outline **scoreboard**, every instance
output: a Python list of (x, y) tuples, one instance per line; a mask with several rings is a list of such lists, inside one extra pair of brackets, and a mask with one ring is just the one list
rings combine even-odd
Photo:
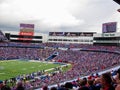
[(111, 33), (116, 32), (117, 28), (117, 22), (110, 22), (102, 24), (102, 33)]
[(20, 32), (17, 34), (5, 33), (5, 35), (10, 42), (16, 42), (29, 43), (42, 43), (43, 41), (43, 36), (36, 36), (34, 33), (34, 24), (22, 24), (24, 23), (20, 24)]
[[(25, 24), (21, 23), (20, 26), (20, 30), (19, 35), (24, 36), (25, 36), (25, 38), (21, 38), (21, 37), (17, 39), (22, 40), (32, 40), (32, 36), (34, 35), (34, 24)], [(27, 39), (27, 37), (28, 37), (28, 38)]]

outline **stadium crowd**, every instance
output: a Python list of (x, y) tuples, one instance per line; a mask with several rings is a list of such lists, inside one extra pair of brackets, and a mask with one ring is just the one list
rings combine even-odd
[[(47, 88), (49, 87), (45, 84), (43, 85), (41, 89), (35, 89), (38, 90), (120, 90), (120, 67), (119, 69), (112, 72), (103, 73), (102, 75), (97, 75), (99, 74), (93, 75), (88, 76), (90, 77), (78, 78), (77, 80), (66, 82), (63, 84), (55, 83), (58, 85), (56, 86), (52, 86), (51, 88)], [(13, 87), (9, 87), (6, 82), (7, 81), (2, 82), (4, 81), (0, 81), (0, 90), (33, 90), (37, 87), (39, 87), (39, 85), (43, 82), (41, 81), (37, 79), (35, 79), (37, 80), (33, 82), (27, 81), (19, 81), (15, 83), (17, 84)], [(112, 75), (116, 75), (115, 77)]]
[(40, 44), (36, 43), (22, 43), (16, 42), (18, 43), (12, 42), (1, 42), (0, 44), (0, 48), (2, 46), (13, 47), (11, 46), (16, 47), (14, 46), (19, 47), (31, 47), (42, 48), (47, 47), (58, 48), (62, 47), (60, 48), (77, 48), (84, 49), (97, 50), (101, 50), (116, 51), (120, 51), (120, 48), (116, 46), (101, 46), (97, 45), (83, 44), (70, 44), (56, 43), (38, 43)]
[[(17, 84), (15, 85), (11, 85), (11, 90), (23, 90), (23, 89), (16, 89), (17, 88), (24, 88), (24, 89), (25, 90), (32, 90), (39, 87), (51, 85), (56, 84), (70, 80), (72, 80), (78, 78), (79, 79), (76, 81), (71, 83), (67, 83), (58, 89), (62, 88), (63, 90), (63, 88), (68, 90), (68, 88), (72, 89), (75, 83), (76, 89), (80, 90), (84, 90), (80, 88), (83, 86), (86, 86), (86, 88), (89, 88), (91, 83), (97, 79), (94, 77), (89, 77), (89, 79), (93, 81), (89, 81), (88, 79), (88, 83), (86, 83), (81, 79), (79, 80), (80, 77), (83, 76), (90, 75), (106, 69), (111, 68), (111, 67), (119, 64), (120, 62), (120, 57), (119, 53), (110, 53), (106, 51), (116, 52), (120, 52), (120, 48), (119, 47), (111, 46), (112, 47), (102, 46), (85, 45), (77, 44), (68, 44), (70, 45), (62, 44), (51, 44), (47, 43), (39, 45), (31, 44), (26, 44), (6, 43), (0, 43), (0, 52), (0, 60), (22, 59), (29, 60), (44, 60), (52, 54), (54, 53), (52, 52), (57, 52), (60, 54), (53, 59), (56, 61), (60, 61), (70, 63), (72, 64), (72, 68), (68, 71), (64, 72), (64, 73), (59, 70), (59, 72), (49, 75), (49, 74), (44, 77), (40, 78), (35, 78), (37, 77), (41, 77), (39, 76), (44, 75), (44, 72), (40, 72), (32, 73), (28, 75), (19, 76), (14, 78), (14, 79), (9, 80), (5, 80), (4, 82), (1, 81), (2, 84), (1, 87), (5, 86), (8, 82), (15, 83)], [(79, 48), (83, 50), (85, 50), (84, 51), (76, 50), (72, 50), (72, 48)], [(65, 48), (69, 48), (66, 50), (62, 50), (58, 48), (60, 47)], [(101, 78), (104, 78), (104, 75), (100, 76), (102, 77), (97, 76), (100, 80), (101, 81)], [(103, 82), (98, 82), (100, 83), (100, 88), (102, 88), (101, 86), (104, 85)], [(35, 48), (39, 46), (45, 47), (41, 49), (39, 48)], [(105, 83), (108, 85), (110, 83), (106, 81)], [(95, 50), (97, 50), (102, 51), (100, 52), (94, 51)], [(115, 87), (115, 80), (114, 83), (113, 87)], [(87, 90), (94, 90), (92, 89), (84, 89)], [(46, 87), (42, 88), (45, 90), (48, 90), (43, 88), (48, 88)], [(31, 45), (34, 47), (30, 48)], [(102, 89), (105, 90), (110, 90), (108, 89)], [(23, 47), (18, 47), (18, 46), (22, 46)], [(112, 82), (110, 79), (109, 77), (110, 82)], [(86, 50), (90, 50), (89, 51), (85, 51)], [(105, 52), (101, 52), (104, 50)], [(109, 76), (107, 73), (107, 77)], [(93, 85), (97, 85), (99, 84), (95, 84)], [(56, 89), (58, 88), (54, 88), (52, 89)], [(106, 79), (106, 74), (105, 77)], [(71, 87), (68, 86), (73, 86)], [(115, 89), (110, 89), (113, 90)]]

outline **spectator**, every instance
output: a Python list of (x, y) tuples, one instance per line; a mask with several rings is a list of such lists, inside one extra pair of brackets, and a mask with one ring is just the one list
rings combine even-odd
[(20, 81), (18, 81), (16, 85), (17, 85), (15, 90), (25, 90), (22, 82)]
[(3, 86), (3, 81), (0, 80), (0, 90)]
[(44, 85), (42, 89), (44, 90), (48, 90), (48, 86), (45, 85), (45, 87)]
[(71, 82), (67, 82), (66, 84), (65, 82), (65, 87), (67, 90), (72, 89), (73, 89), (73, 86)]
[(3, 86), (0, 90), (11, 90), (11, 88), (9, 86), (5, 85), (3, 85)]
[(115, 79), (116, 79), (117, 86), (116, 86), (115, 90), (120, 90), (120, 68), (117, 70), (117, 74)]
[(89, 90), (89, 89), (86, 85), (86, 81), (82, 79), (82, 81), (81, 79), (79, 85), (80, 83), (79, 87), (81, 87), (77, 90)]
[(101, 90), (115, 90), (115, 89), (112, 84), (112, 80), (110, 74), (111, 73), (105, 73), (101, 75), (101, 83), (102, 87)]
[(89, 90), (96, 90), (97, 89), (94, 84), (94, 80), (88, 80), (88, 86)]
[(57, 88), (55, 87), (53, 87), (49, 90), (57, 90)]
[(96, 88), (96, 90), (100, 90), (101, 86), (100, 79), (99, 77), (97, 78), (95, 78), (94, 84)]

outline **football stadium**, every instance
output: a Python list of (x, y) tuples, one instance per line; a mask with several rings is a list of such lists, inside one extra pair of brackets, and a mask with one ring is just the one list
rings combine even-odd
[[(40, 33), (40, 34), (35, 32), (35, 24), (24, 23), (20, 23), (19, 28), (19, 32), (15, 32), (9, 31), (5, 32), (5, 31), (1, 29), (0, 32), (0, 90), (71, 90), (120, 90), (120, 86), (119, 88), (120, 82), (120, 32), (117, 31), (117, 28), (118, 22), (110, 21), (112, 22), (108, 22), (102, 23), (102, 33), (92, 32), (85, 32), (57, 31), (50, 31), (47, 35), (45, 34)], [(113, 0), (113, 2), (120, 4), (119, 0)]]

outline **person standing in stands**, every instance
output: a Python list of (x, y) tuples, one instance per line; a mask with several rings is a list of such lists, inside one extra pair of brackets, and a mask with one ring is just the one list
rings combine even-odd
[(84, 77), (81, 81), (80, 79), (79, 85), (79, 89), (77, 90), (88, 90), (90, 89), (86, 86), (87, 82), (85, 78)]
[(16, 85), (16, 86), (15, 90), (25, 90), (24, 86), (23, 85), (22, 81), (18, 81)]
[(3, 86), (3, 81), (0, 80), (0, 90), (1, 90), (1, 89)]
[(100, 82), (101, 80), (101, 83), (102, 86), (100, 90), (115, 90), (115, 89), (112, 84), (112, 81), (110, 73), (106, 73), (102, 74), (100, 78), (101, 78)]
[(96, 86), (94, 84), (94, 80), (90, 79), (92, 80), (88, 80), (87, 84), (88, 82), (88, 86), (89, 90), (97, 90)]
[(117, 71), (117, 74), (115, 78), (117, 85), (115, 89), (116, 90), (120, 90), (120, 67)]

